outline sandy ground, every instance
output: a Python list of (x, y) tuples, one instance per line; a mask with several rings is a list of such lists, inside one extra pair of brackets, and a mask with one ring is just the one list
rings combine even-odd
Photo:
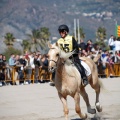
[[(63, 111), (62, 104), (58, 97), (57, 92), (55, 87), (53, 87), (49, 86), (49, 83), (45, 83), (41, 84), (22, 85), (14, 86), (5, 86), (0, 88), (0, 120), (64, 120), (64, 116)], [(108, 78), (106, 79), (101, 79), (101, 80), (108, 91), (106, 94), (106, 92), (102, 92), (100, 96), (100, 101), (103, 107), (103, 112), (99, 113), (98, 112), (94, 115), (87, 113), (85, 103), (81, 97), (81, 107), (82, 111), (86, 112), (88, 116), (87, 120), (120, 120), (120, 78)], [(72, 120), (81, 120), (77, 114), (75, 113), (74, 106), (74, 100), (70, 97), (68, 97), (69, 115), (69, 119)], [(86, 90), (89, 96), (91, 105), (95, 108), (95, 94), (93, 89), (88, 85), (86, 88)]]

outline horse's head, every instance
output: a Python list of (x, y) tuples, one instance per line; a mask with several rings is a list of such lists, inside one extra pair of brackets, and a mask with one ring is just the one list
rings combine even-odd
[(57, 63), (59, 56), (60, 49), (58, 48), (56, 44), (48, 44), (48, 46), (50, 49), (48, 53), (48, 59), (49, 63), (48, 68), (49, 72), (52, 72), (52, 74), (55, 70), (57, 66)]
[(55, 68), (56, 70), (58, 59), (60, 60), (60, 63), (63, 63), (61, 65), (65, 63), (68, 65), (72, 64), (71, 63), (71, 60), (70, 62), (69, 58), (74, 52), (74, 51), (67, 53), (66, 53), (62, 50), (60, 49), (57, 43), (53, 44), (50, 44), (49, 42), (48, 46), (50, 49), (48, 53), (49, 66), (48, 67), (49, 72), (54, 72)]

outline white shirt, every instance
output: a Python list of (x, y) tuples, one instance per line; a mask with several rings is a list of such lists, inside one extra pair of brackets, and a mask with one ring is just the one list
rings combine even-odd
[(114, 41), (115, 51), (120, 51), (120, 41)]
[(108, 42), (109, 47), (110, 46), (113, 46), (114, 42), (113, 38), (110, 38)]
[(30, 61), (30, 66), (33, 68), (35, 68), (34, 61), (34, 57), (30, 56), (29, 55)]

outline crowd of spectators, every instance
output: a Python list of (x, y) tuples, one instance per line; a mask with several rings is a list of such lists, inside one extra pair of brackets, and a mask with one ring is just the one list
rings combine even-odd
[[(113, 75), (114, 71), (113, 67), (115, 63), (120, 63), (120, 39), (119, 37), (117, 38), (114, 36), (112, 34), (107, 42), (108, 48), (109, 48), (108, 50), (99, 46), (99, 44), (95, 44), (91, 41), (93, 40), (88, 40), (87, 43), (87, 45), (82, 39), (79, 45), (80, 51), (81, 49), (80, 56), (90, 57), (89, 58), (93, 59), (93, 60), (96, 64), (98, 67), (98, 73), (100, 72), (101, 74), (105, 74), (105, 70), (107, 66), (109, 70), (111, 76)], [(103, 69), (99, 69), (99, 65), (101, 68)], [(102, 71), (99, 71), (100, 70)]]
[[(15, 73), (14, 79), (19, 79), (19, 84), (21, 85), (25, 84), (29, 84), (31, 83), (31, 79), (32, 69), (34, 69), (35, 70), (34, 75), (34, 80), (35, 78), (34, 82), (36, 83), (43, 82), (39, 80), (39, 69), (41, 69), (41, 68), (47, 71), (48, 63), (47, 55), (46, 54), (42, 54), (38, 51), (39, 52), (33, 52), (29, 53), (27, 52), (23, 55), (15, 55), (13, 52), (11, 55), (8, 61), (7, 63), (5, 59), (5, 58), (6, 57), (1, 54), (0, 55), (0, 86), (3, 85), (4, 85), (5, 75), (6, 73), (7, 75), (7, 79), (12, 79), (12, 74), (11, 74), (14, 67), (15, 67), (16, 72)], [(26, 74), (26, 79), (27, 79), (24, 83), (24, 76), (25, 78), (24, 74)], [(12, 84), (12, 82), (8, 82), (8, 84)]]
[[(0, 86), (4, 85), (5, 75), (6, 72), (7, 74), (9, 79), (12, 79), (11, 72), (14, 66), (16, 66), (16, 71), (15, 78), (20, 80), (19, 83), (20, 85), (25, 84), (31, 84), (31, 79), (32, 69), (35, 69), (35, 76), (34, 74), (35, 79), (35, 83), (38, 83), (42, 81), (40, 80), (39, 79), (39, 69), (41, 69), (41, 68), (47, 71), (48, 63), (47, 54), (41, 54), (40, 51), (36, 52), (29, 53), (26, 51), (27, 52), (23, 55), (14, 55), (16, 54), (12, 53), (7, 63), (6, 58), (4, 55), (0, 54)], [(81, 38), (81, 40), (79, 46), (80, 51), (79, 54), (80, 57), (83, 56), (91, 58), (95, 62), (97, 66), (102, 66), (102, 68), (103, 72), (106, 68), (106, 64), (110, 66), (109, 67), (110, 71), (112, 71), (112, 66), (113, 68), (114, 63), (120, 63), (120, 38), (117, 38), (112, 35), (108, 41), (108, 45), (110, 49), (108, 50), (106, 50), (102, 48), (97, 44), (93, 43), (92, 40), (89, 39), (86, 44)], [(27, 77), (27, 79), (24, 84), (24, 73), (26, 73)], [(10, 81), (9, 84), (12, 84)], [(112, 72), (111, 73), (112, 75)]]

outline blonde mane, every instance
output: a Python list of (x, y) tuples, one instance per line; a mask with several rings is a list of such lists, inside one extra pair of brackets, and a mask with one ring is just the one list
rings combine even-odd
[(66, 70), (66, 71), (69, 76), (77, 77), (75, 78), (78, 79), (80, 78), (80, 75), (78, 71), (73, 63), (73, 62), (68, 58), (74, 54), (74, 51), (70, 52), (67, 53), (62, 50), (57, 46), (54, 47), (59, 50), (60, 56), (60, 58), (64, 59), (65, 63), (64, 62)]
[(73, 62), (68, 58), (74, 54), (74, 51), (67, 53), (60, 49), (58, 45), (55, 43), (53, 44), (49, 44), (49, 48), (52, 49), (56, 49), (54, 50), (58, 51), (59, 55), (59, 57), (63, 59), (64, 60), (64, 64), (66, 69), (66, 73), (70, 76), (75, 77), (77, 79), (81, 78), (80, 77), (80, 75), (77, 69), (73, 63)]

